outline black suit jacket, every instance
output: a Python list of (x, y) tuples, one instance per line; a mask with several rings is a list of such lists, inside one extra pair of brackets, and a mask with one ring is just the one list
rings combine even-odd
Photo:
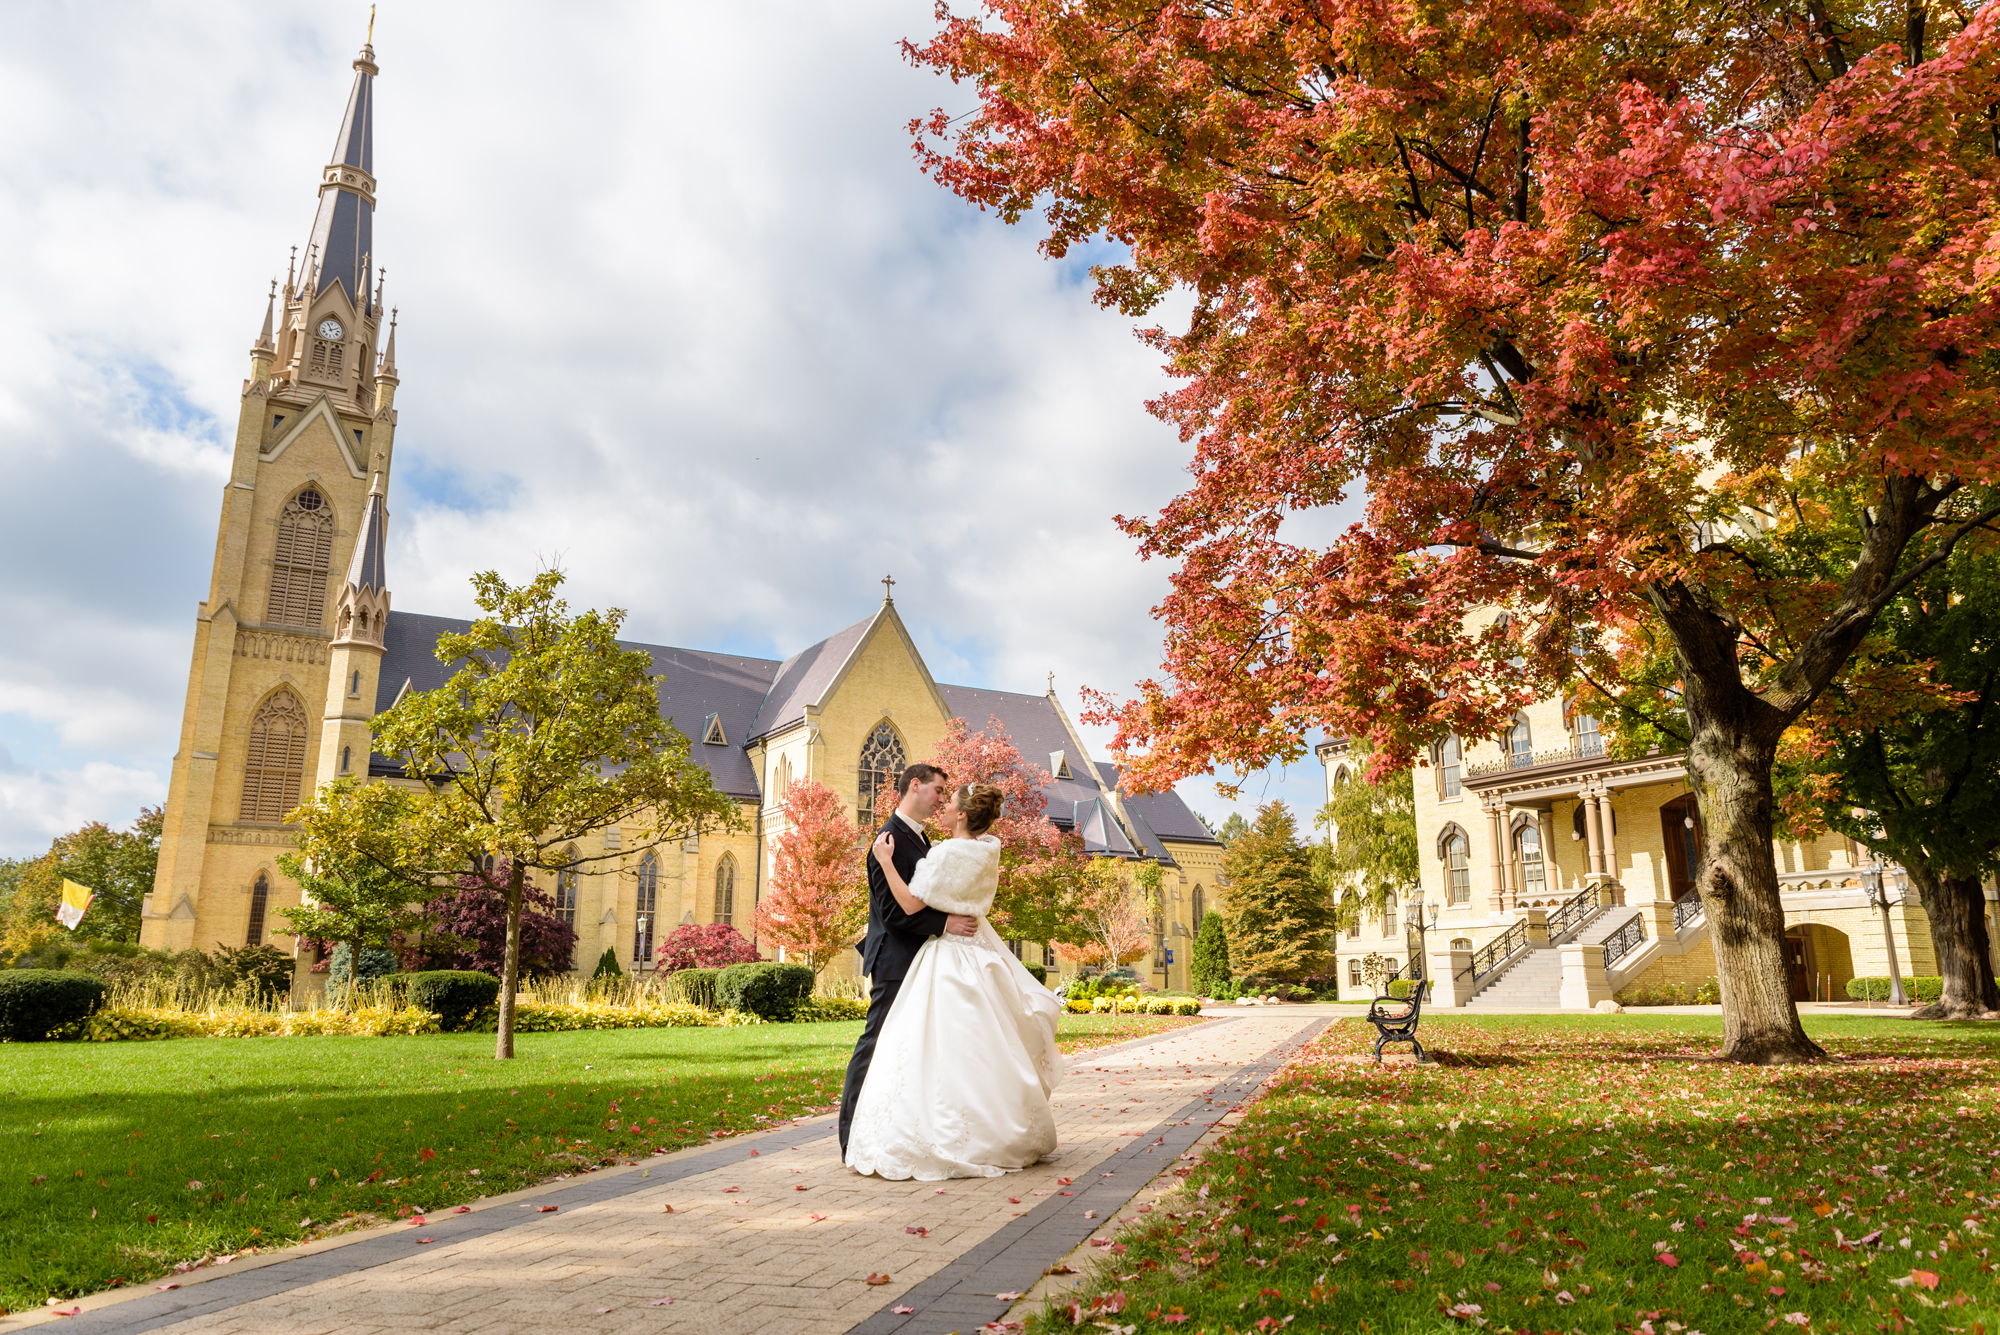
[[(868, 928), (860, 947), (863, 972), (879, 983), (903, 979), (923, 942), (944, 932), (949, 915), (928, 906), (913, 914), (905, 913), (890, 890), (887, 878), (871, 851), (866, 863), (871, 903)], [(892, 864), (907, 885), (913, 878), (918, 863), (931, 848), (928, 839), (912, 830), (893, 812), (883, 830), (876, 831), (876, 838), (886, 831), (893, 840)]]

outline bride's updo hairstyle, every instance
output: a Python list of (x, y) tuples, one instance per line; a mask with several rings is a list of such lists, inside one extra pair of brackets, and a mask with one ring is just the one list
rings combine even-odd
[(992, 785), (975, 783), (961, 786), (956, 795), (958, 806), (968, 817), (968, 832), (975, 837), (986, 833), (1003, 812), (1003, 791)]

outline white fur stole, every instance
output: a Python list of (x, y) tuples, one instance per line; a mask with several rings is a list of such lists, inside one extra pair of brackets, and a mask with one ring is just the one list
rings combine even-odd
[(945, 840), (935, 844), (919, 863), (909, 886), (911, 893), (930, 906), (949, 913), (982, 916), (989, 912), (997, 886), (1001, 846), (999, 838), (987, 833), (974, 838)]

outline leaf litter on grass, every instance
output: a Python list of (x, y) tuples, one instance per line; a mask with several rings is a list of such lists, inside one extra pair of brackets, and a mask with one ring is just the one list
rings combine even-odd
[(1275, 1329), (1608, 1331), (1661, 1335), (1809, 1327), (1816, 1331), (2000, 1331), (1991, 1233), (2000, 1198), (2000, 1034), (1962, 1027), (1840, 1018), (1811, 1026), (1837, 1060), (1811, 1067), (1747, 1068), (1712, 1060), (1719, 1025), (1705, 1017), (1452, 1017), (1426, 1022), (1426, 1039), (1451, 1055), (1433, 1068), (1376, 1068), (1339, 1059), (1369, 1046), (1358, 1025), (1335, 1029), (1272, 1079), (1236, 1129), (1176, 1172), (1182, 1185), (1100, 1251), (1088, 1281), (1045, 1306), (1029, 1325), (1041, 1331), (1096, 1325), (1231, 1332)]

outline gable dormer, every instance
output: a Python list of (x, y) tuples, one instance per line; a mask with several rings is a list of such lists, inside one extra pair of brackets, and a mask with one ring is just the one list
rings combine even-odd
[(1073, 780), (1074, 777), (1065, 751), (1059, 750), (1050, 753), (1050, 762), (1049, 767), (1052, 777), (1059, 780)]

